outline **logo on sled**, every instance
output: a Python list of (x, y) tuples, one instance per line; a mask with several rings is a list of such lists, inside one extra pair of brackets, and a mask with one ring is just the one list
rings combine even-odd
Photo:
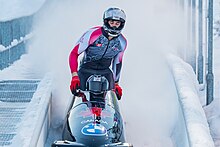
[(107, 131), (105, 127), (99, 124), (95, 124), (91, 123), (92, 124), (89, 124), (83, 127), (81, 131), (84, 135), (95, 136), (103, 136), (107, 134)]

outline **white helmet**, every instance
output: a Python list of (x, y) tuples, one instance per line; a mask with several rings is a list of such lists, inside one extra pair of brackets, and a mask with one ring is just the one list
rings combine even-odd
[[(104, 30), (108, 32), (108, 36), (109, 35), (113, 37), (115, 37), (119, 35), (125, 24), (126, 18), (125, 12), (122, 10), (118, 8), (110, 8), (108, 9), (104, 12), (103, 19), (104, 24), (103, 25)], [(110, 20), (117, 20), (121, 22), (121, 24), (118, 28), (114, 27), (111, 27), (108, 22)]]

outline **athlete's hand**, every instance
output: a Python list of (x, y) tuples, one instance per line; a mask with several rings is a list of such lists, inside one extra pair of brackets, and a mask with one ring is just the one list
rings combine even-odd
[(119, 83), (115, 83), (115, 91), (118, 98), (118, 100), (120, 100), (122, 96), (122, 88), (117, 84)]
[(73, 95), (74, 94), (75, 96), (76, 93), (77, 88), (78, 89), (80, 85), (80, 81), (78, 76), (73, 76), (71, 82), (70, 89)]

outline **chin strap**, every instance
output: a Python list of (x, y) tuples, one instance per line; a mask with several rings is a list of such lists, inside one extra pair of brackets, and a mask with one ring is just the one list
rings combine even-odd
[(115, 35), (108, 32), (108, 35), (112, 37), (116, 37), (120, 34), (116, 35), (115, 33)]

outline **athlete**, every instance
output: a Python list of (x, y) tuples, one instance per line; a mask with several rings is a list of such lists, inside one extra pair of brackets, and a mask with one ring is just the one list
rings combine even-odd
[[(123, 10), (119, 8), (109, 8), (104, 12), (103, 19), (103, 26), (99, 26), (91, 28), (85, 33), (83, 35), (79, 40), (76, 45), (72, 50), (69, 57), (69, 63), (72, 75), (72, 78), (70, 88), (71, 92), (75, 95), (78, 88), (82, 90), (86, 90), (86, 80), (93, 74), (97, 74), (105, 76), (109, 82), (109, 89), (115, 91), (119, 100), (121, 99), (122, 93), (122, 89), (119, 85), (119, 81), (122, 64), (123, 55), (125, 50), (126, 50), (127, 42), (125, 38), (121, 33), (121, 32), (125, 25), (126, 20), (126, 16)], [(83, 53), (83, 58), (78, 69), (78, 56)]]

